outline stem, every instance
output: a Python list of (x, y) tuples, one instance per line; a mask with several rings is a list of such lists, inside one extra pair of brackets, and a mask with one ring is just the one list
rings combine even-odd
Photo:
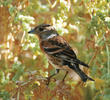
[(22, 44), (26, 33), (25, 30), (21, 39), (21, 42)]
[(20, 95), (20, 91), (18, 89), (17, 96), (17, 100), (19, 100)]
[(91, 64), (96, 57), (98, 52), (98, 50), (96, 50), (94, 54), (88, 64), (88, 65), (92, 65)]
[(52, 4), (50, 0), (47, 0), (51, 8), (54, 8), (56, 5), (58, 1), (59, 0), (57, 0)]
[[(107, 57), (107, 61), (108, 73), (109, 75), (110, 69), (110, 57), (109, 48), (107, 44), (105, 44), (106, 46)], [(104, 37), (105, 42), (106, 40), (105, 35)]]
[(110, 59), (110, 55), (109, 57), (110, 53), (109, 55), (109, 49), (108, 45), (106, 45), (107, 57), (108, 58), (107, 62), (108, 70), (108, 75), (110, 71), (109, 72), (110, 68), (110, 61), (109, 63)]

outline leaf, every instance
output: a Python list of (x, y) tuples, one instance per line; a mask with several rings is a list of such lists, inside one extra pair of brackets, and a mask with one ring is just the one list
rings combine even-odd
[(100, 89), (99, 90), (104, 87), (105, 82), (106, 81), (98, 78), (96, 78), (95, 81), (95, 85), (96, 89)]
[[(0, 98), (3, 98), (2, 99), (3, 100), (10, 100), (10, 94), (6, 91), (0, 91)], [(1, 99), (0, 99), (0, 100), (1, 100)]]
[(91, 0), (84, 0), (86, 3), (90, 1)]
[(104, 95), (103, 98), (103, 100), (110, 100), (110, 94), (106, 95)]
[(22, 77), (24, 70), (24, 66), (20, 64), (20, 65), (15, 63), (13, 66), (17, 71), (16, 72), (13, 78), (11, 79), (14, 81), (20, 80), (19, 79), (21, 75)]
[(10, 15), (14, 14), (15, 7), (13, 6), (12, 5), (9, 9), (9, 11)]

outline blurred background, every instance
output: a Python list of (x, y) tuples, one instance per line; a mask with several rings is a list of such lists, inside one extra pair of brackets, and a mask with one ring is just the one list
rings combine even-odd
[[(110, 100), (110, 0), (0, 0), (0, 100)], [(39, 47), (39, 43), (38, 38), (33, 35), (29, 36), (27, 32), (37, 25), (41, 24), (45, 23), (53, 25), (61, 36), (63, 36), (70, 44), (80, 60), (84, 61), (85, 63), (89, 64), (90, 68), (88, 69), (83, 69), (85, 73), (92, 77), (96, 81), (94, 82), (89, 81), (84, 84), (79, 79), (78, 81), (74, 80), (74, 81), (68, 76), (63, 84), (61, 81), (62, 79), (65, 73), (66, 72), (62, 71), (57, 75), (53, 78), (52, 78), (49, 86), (46, 86), (46, 77), (47, 77), (55, 72), (55, 70), (48, 62), (46, 58), (42, 53)]]

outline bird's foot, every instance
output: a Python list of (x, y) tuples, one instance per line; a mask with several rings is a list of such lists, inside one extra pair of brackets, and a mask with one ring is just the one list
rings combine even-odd
[(52, 78), (48, 77), (46, 79), (46, 85), (48, 86), (50, 82), (50, 79)]
[(63, 79), (62, 78), (61, 83), (65, 83), (65, 79)]

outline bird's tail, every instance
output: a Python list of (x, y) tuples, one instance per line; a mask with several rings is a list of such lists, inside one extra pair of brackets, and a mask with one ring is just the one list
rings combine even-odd
[[(79, 64), (78, 66), (74, 66), (72, 67), (74, 68), (70, 67), (75, 70), (75, 71), (80, 77), (83, 82), (86, 82), (88, 80), (94, 81), (95, 80), (91, 78), (84, 73), (79, 67)], [(77, 65), (77, 64), (76, 63), (76, 65)]]
[(81, 77), (82, 81), (85, 82), (88, 80), (94, 81), (94, 80), (85, 74), (82, 70), (78, 68), (77, 74)]
[(86, 64), (78, 59), (73, 60), (78, 64), (82, 65), (86, 67), (90, 67), (88, 66), (90, 65)]

